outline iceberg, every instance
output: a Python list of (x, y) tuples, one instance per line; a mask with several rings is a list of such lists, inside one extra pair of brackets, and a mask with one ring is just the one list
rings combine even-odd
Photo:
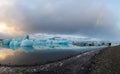
[(15, 39), (12, 39), (10, 42), (9, 46), (12, 47), (14, 46)]
[(21, 44), (22, 43), (18, 41), (14, 41), (14, 46), (20, 46)]
[(3, 41), (4, 46), (5, 45), (9, 45), (11, 40), (10, 39), (6, 39), (4, 40)]
[(27, 40), (23, 40), (21, 44), (22, 47), (31, 47), (33, 45), (33, 41), (31, 40), (25, 39)]
[(26, 35), (22, 41), (21, 44), (22, 47), (32, 47), (33, 45), (33, 40), (29, 40), (29, 35)]
[(49, 38), (48, 41), (48, 43), (53, 44), (57, 44), (64, 45), (68, 45), (72, 42), (68, 41), (70, 40), (62, 39), (57, 38), (59, 39), (55, 38)]
[(27, 35), (22, 39), (24, 40), (29, 39), (29, 35)]
[(15, 39), (12, 39), (10, 42), (9, 46), (11, 47), (18, 46), (16, 47), (20, 46), (22, 40), (19, 38)]
[(14, 46), (19, 47), (21, 45), (22, 39), (18, 38), (16, 40), (15, 38), (14, 45)]
[(71, 41), (70, 41), (66, 39), (64, 39), (52, 37), (52, 38), (43, 39), (37, 40), (36, 39), (33, 43), (33, 48), (38, 49), (54, 49), (59, 48), (57, 49), (62, 48), (66, 48), (70, 46), (72, 44)]
[(47, 42), (47, 40), (36, 40), (33, 42), (33, 46), (45, 45)]
[(43, 39), (39, 40), (35, 40), (33, 43), (33, 46), (42, 45), (47, 45), (45, 44), (50, 45), (57, 45), (55, 44), (60, 45), (64, 45), (68, 46), (71, 42), (67, 40), (58, 39), (52, 38), (47, 38), (49, 39), (45, 39), (41, 40)]

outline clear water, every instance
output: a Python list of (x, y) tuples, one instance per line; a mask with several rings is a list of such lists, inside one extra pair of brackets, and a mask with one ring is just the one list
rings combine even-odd
[(62, 59), (63, 59), (72, 55), (75, 55), (83, 52), (88, 51), (94, 50), (100, 48), (104, 48), (102, 47), (78, 47), (72, 46), (56, 45), (42, 45), (40, 46), (35, 46), (34, 48), (32, 47), (10, 47), (8, 46), (0, 47), (0, 64), (13, 65), (31, 65), (38, 64), (42, 64), (52, 61), (56, 61)]

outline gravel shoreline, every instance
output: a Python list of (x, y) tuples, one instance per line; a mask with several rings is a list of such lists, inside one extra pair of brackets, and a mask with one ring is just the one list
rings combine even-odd
[(68, 59), (57, 62), (44, 65), (39, 66), (23, 67), (10, 67), (0, 66), (0, 74), (37, 74), (35, 73), (40, 74), (87, 74), (89, 72), (89, 68), (91, 64), (92, 60), (93, 62), (92, 57), (93, 57), (101, 51), (103, 49), (99, 49), (95, 50), (81, 54), (74, 57), (72, 57)]
[(89, 74), (120, 74), (120, 46), (117, 46), (113, 47), (107, 48), (101, 52), (100, 53), (100, 54), (95, 56), (94, 59), (94, 61), (91, 65), (90, 71)]

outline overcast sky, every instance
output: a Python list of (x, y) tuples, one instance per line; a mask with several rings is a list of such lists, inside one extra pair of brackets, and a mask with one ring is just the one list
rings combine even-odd
[(120, 0), (0, 0), (0, 38), (5, 38), (12, 37), (21, 36), (25, 34), (43, 33), (56, 34), (62, 34), (77, 35), (89, 37), (102, 39), (105, 40), (120, 40), (120, 4), (119, 6)]

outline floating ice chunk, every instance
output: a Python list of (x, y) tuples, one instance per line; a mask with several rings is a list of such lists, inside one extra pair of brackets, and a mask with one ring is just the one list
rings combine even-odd
[(3, 42), (4, 45), (9, 45), (9, 44), (11, 40), (10, 39), (7, 39), (3, 40)]
[(22, 39), (18, 38), (16, 40), (15, 38), (14, 45), (14, 46), (18, 46), (17, 47), (21, 45)]
[(68, 45), (70, 44), (70, 41), (66, 40), (48, 40), (48, 43), (55, 44), (57, 44)]
[(16, 47), (20, 46), (22, 40), (19, 38), (15, 38), (17, 39), (12, 39), (10, 42), (9, 46), (11, 47), (18, 46)]
[(33, 42), (33, 46), (37, 46), (41, 45), (42, 46), (47, 44), (47, 40), (36, 40)]
[(14, 41), (14, 46), (20, 46), (21, 44), (22, 43), (18, 41)]
[(14, 46), (15, 39), (12, 39), (10, 42), (9, 46), (12, 47)]
[(24, 40), (29, 39), (29, 35), (27, 35), (22, 39)]
[(21, 44), (22, 47), (32, 47), (33, 45), (33, 40), (29, 40), (29, 35), (26, 35), (22, 41)]
[(58, 41), (58, 44), (67, 45), (71, 44), (70, 43), (70, 42), (66, 40), (65, 40)]
[(33, 41), (31, 40), (25, 39), (27, 40), (23, 40), (21, 44), (22, 47), (29, 47), (33, 46)]

